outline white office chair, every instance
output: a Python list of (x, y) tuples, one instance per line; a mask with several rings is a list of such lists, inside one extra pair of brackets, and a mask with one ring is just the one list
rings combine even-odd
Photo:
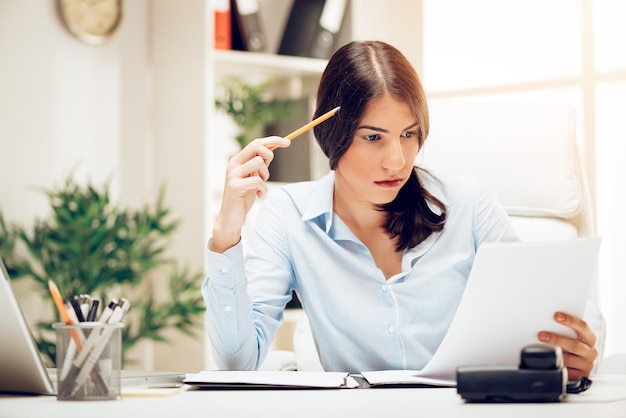
[(445, 171), (480, 176), (497, 195), (501, 203), (518, 228), (522, 240), (564, 239), (576, 236), (589, 236), (594, 234), (593, 218), (586, 177), (579, 157), (576, 139), (576, 116), (572, 107), (563, 104), (525, 103), (445, 102), (432, 101), (430, 105), (431, 123), (430, 134), (417, 160), (417, 164), (440, 172)]
[[(461, 102), (430, 101), (431, 127), (429, 136), (417, 160), (418, 165), (441, 172), (454, 172), (482, 177), (494, 192), (509, 215), (521, 241), (533, 241), (576, 238), (596, 235), (588, 183), (576, 140), (576, 113), (571, 106), (559, 103)], [(598, 336), (597, 348), (601, 358), (604, 346), (604, 320), (598, 309), (597, 290), (597, 278), (595, 276), (585, 318)]]
[[(462, 102), (430, 101), (430, 134), (415, 164), (439, 173), (451, 172), (482, 177), (494, 192), (511, 218), (521, 240), (534, 240), (565, 239), (594, 235), (594, 229), (589, 192), (576, 144), (576, 115), (570, 106), (557, 104)], [(298, 370), (321, 370), (305, 315), (296, 326), (293, 343)], [(597, 309), (585, 316), (599, 337), (598, 350), (603, 348), (604, 322)], [(595, 292), (590, 296), (592, 309), (597, 305)]]

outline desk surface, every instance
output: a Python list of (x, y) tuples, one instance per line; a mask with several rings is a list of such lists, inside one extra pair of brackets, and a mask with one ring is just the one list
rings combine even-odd
[(0, 395), (0, 418), (41, 417), (54, 417), (63, 418), (84, 416), (91, 418), (110, 418), (116, 416), (142, 416), (148, 413), (158, 412), (157, 416), (191, 417), (199, 414), (217, 417), (320, 417), (325, 418), (337, 416), (378, 417), (393, 414), (394, 418), (423, 416), (434, 417), (490, 417), (525, 418), (533, 416), (558, 416), (594, 418), (611, 417), (626, 417), (626, 376), (605, 376), (595, 378), (591, 389), (580, 395), (569, 395), (565, 402), (537, 404), (482, 404), (464, 403), (453, 388), (440, 388), (296, 390), (184, 390), (180, 394), (163, 397), (127, 397), (118, 401), (78, 402), (57, 401), (55, 397), (49, 396), (24, 397), (7, 395)]

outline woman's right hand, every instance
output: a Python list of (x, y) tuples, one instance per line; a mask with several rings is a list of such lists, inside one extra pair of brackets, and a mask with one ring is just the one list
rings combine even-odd
[(256, 198), (261, 197), (266, 193), (268, 188), (266, 182), (269, 177), (269, 165), (273, 159), (274, 153), (270, 148), (284, 148), (289, 146), (291, 142), (284, 138), (276, 136), (256, 139), (250, 143), (230, 160), (227, 169), (221, 207), (214, 225), (212, 237), (212, 251), (222, 253), (239, 242), (242, 228), (245, 222), (246, 217)]

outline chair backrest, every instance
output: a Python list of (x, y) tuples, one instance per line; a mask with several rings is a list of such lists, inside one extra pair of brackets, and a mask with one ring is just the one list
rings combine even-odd
[(571, 106), (563, 104), (541, 103), (507, 103), (430, 101), (430, 133), (416, 161), (417, 165), (439, 172), (453, 172), (478, 176), (484, 179), (512, 219), (522, 240), (539, 240), (569, 238), (577, 236), (589, 236), (594, 234), (594, 228), (589, 191), (579, 154), (576, 139), (576, 114)]

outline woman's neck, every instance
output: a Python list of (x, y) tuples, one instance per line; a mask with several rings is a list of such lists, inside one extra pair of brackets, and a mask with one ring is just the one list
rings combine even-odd
[(365, 202), (346, 198), (342, 198), (339, 194), (335, 193), (333, 199), (333, 209), (336, 214), (356, 233), (355, 229), (362, 231), (373, 230), (378, 230), (384, 227), (385, 216), (385, 212), (381, 211), (374, 205), (370, 202)]

